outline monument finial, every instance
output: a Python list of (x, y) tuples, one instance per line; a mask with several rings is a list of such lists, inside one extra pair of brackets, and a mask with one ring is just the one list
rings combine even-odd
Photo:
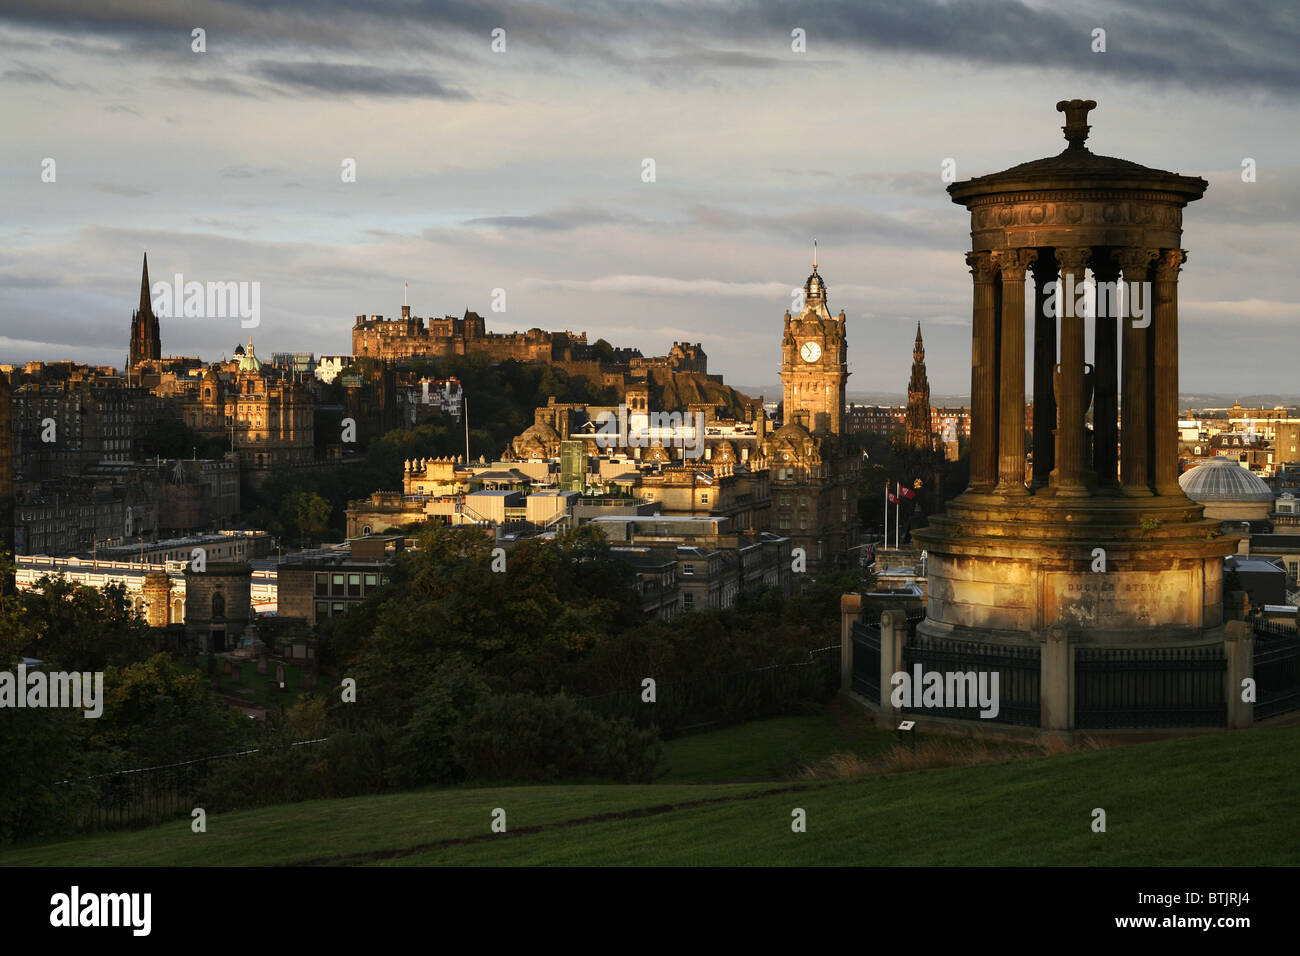
[(817, 241), (818, 240), (814, 239), (814, 252), (813, 267), (814, 273), (817, 269), (818, 265), (818, 252)]
[(1059, 101), (1056, 105), (1057, 110), (1066, 114), (1066, 124), (1062, 129), (1069, 144), (1069, 148), (1086, 148), (1084, 144), (1091, 128), (1087, 121), (1089, 111), (1096, 108), (1097, 104), (1094, 100), (1073, 99)]

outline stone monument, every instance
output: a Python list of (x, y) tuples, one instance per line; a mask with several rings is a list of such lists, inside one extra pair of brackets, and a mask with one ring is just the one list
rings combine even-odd
[[(1182, 208), (1204, 195), (1206, 181), (1095, 154), (1086, 147), (1092, 100), (1060, 101), (1068, 147), (1058, 155), (950, 185), (951, 198), (971, 211), (972, 251), (966, 256), (973, 278), (971, 485), (913, 538), (928, 552), (928, 615), (918, 632), (929, 637), (1011, 644), (1047, 641), (1049, 632), (1074, 644), (1130, 647), (1205, 644), (1223, 641), (1222, 559), (1233, 547), (1178, 482), (1178, 274), (1188, 255), (1181, 247)], [(1026, 325), (1032, 327), (1033, 471), (1026, 476)], [(1092, 363), (1086, 361), (1089, 330), (1093, 338)]]

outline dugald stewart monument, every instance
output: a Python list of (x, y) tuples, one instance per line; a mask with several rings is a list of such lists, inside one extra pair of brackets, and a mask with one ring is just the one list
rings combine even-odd
[[(953, 201), (970, 209), (972, 250), (967, 256), (973, 281), (971, 477), (969, 487), (913, 536), (928, 555), (928, 609), (916, 636), (1006, 647), (1033, 645), (1060, 657), (1060, 668), (1042, 668), (1042, 727), (1073, 727), (1074, 648), (1106, 650), (1224, 646), (1223, 557), (1234, 549), (1178, 483), (1178, 274), (1188, 255), (1181, 245), (1183, 208), (1204, 194), (1207, 181), (1096, 154), (1086, 146), (1093, 100), (1060, 101), (1067, 147), (1061, 154), (948, 186)], [(1032, 471), (1026, 467), (1026, 326), (1032, 328)]]

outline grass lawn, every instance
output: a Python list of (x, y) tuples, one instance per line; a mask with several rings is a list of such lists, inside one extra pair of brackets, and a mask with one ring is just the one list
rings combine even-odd
[(808, 764), (836, 753), (850, 752), (869, 757), (890, 747), (897, 741), (894, 733), (877, 729), (859, 712), (834, 708), (818, 715), (768, 718), (714, 731), (681, 737), (665, 742), (665, 766), (669, 769), (662, 782), (703, 783), (785, 779)]
[[(210, 816), (206, 834), (192, 834), (187, 819), (148, 830), (108, 834), (0, 852), (0, 865), (213, 865), (323, 862), (387, 865), (649, 864), (1032, 865), (1294, 865), (1300, 862), (1300, 727), (1259, 729), (1089, 751), (845, 780), (735, 784), (685, 783), (439, 789), (290, 805)], [(813, 758), (845, 724), (814, 717), (764, 721), (673, 742), (668, 751), (678, 778), (761, 775), (804, 747)], [(491, 814), (498, 806), (506, 811), (507, 833), (491, 833)], [(806, 810), (807, 832), (791, 832), (791, 811)], [(1106, 810), (1106, 833), (1092, 832), (1093, 808)], [(872, 750), (883, 742), (857, 735), (856, 746)]]

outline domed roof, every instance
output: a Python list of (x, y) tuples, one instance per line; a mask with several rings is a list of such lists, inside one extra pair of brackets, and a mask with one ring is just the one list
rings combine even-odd
[(560, 438), (559, 434), (552, 426), (545, 422), (536, 422), (523, 431), (520, 436), (521, 441), (526, 441), (534, 438), (544, 442), (558, 441)]
[(1209, 460), (1184, 473), (1178, 480), (1186, 496), (1199, 503), (1218, 502), (1272, 502), (1275, 496), (1267, 483), (1233, 460), (1221, 456)]
[(1206, 180), (1148, 167), (1128, 160), (1095, 154), (1084, 145), (1091, 127), (1087, 123), (1087, 113), (1097, 106), (1094, 100), (1075, 100), (1058, 102), (1057, 110), (1066, 114), (1067, 124), (1062, 128), (1069, 146), (1058, 155), (1023, 163), (995, 173), (952, 184), (947, 189), (954, 202), (967, 206), (975, 197), (1025, 189), (1064, 188), (1131, 188), (1173, 193), (1188, 201), (1200, 198), (1208, 186)]
[(239, 371), (258, 372), (262, 369), (262, 362), (256, 357), (253, 344), (252, 339), (250, 338), (247, 350), (239, 359)]

